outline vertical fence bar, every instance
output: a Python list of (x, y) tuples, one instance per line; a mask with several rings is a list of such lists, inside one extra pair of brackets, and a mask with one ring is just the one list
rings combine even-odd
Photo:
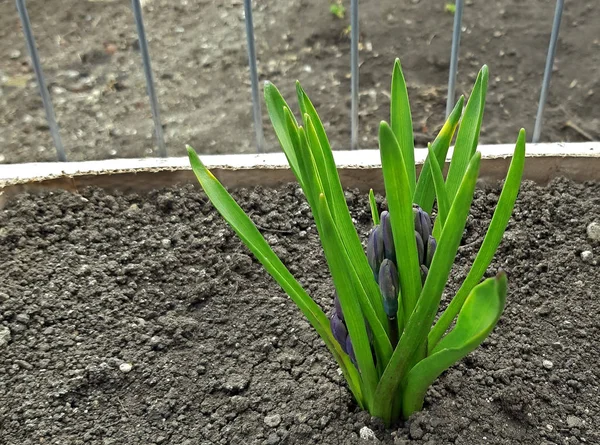
[(154, 124), (159, 154), (162, 157), (166, 157), (167, 153), (161, 121), (159, 107), (155, 87), (148, 46), (143, 19), (141, 5), (139, 0), (132, 0), (132, 6), (139, 40), (148, 95), (149, 95), (150, 103)]
[(359, 53), (358, 49), (359, 39), (358, 0), (351, 0), (351, 149), (354, 150), (358, 149), (358, 116), (359, 94)]
[(16, 0), (16, 5), (23, 28), (27, 46), (34, 70), (45, 112), (46, 117), (57, 154), (57, 159), (62, 162), (67, 161), (54, 110), (41, 66), (39, 56), (35, 42), (27, 9), (25, 4), (25, 0)]
[(245, 20), (247, 43), (247, 48), (249, 63), (252, 92), (253, 113), (255, 132), (256, 136), (257, 152), (260, 153), (264, 151), (264, 136), (262, 124), (262, 118), (259, 91), (257, 68), (257, 62), (255, 46), (254, 31), (251, 0), (244, 0)]
[(455, 6), (454, 19), (451, 53), (450, 68), (448, 80), (448, 92), (446, 110), (446, 119), (449, 115), (454, 107), (457, 71), (460, 43), (462, 23), (464, 0), (456, 0)]
[(539, 141), (541, 134), (543, 115), (548, 93), (549, 87), (556, 51), (558, 37), (564, 4), (564, 0), (557, 0), (555, 10), (549, 46), (547, 56), (544, 75), (541, 90), (532, 141), (534, 143), (540, 142)]

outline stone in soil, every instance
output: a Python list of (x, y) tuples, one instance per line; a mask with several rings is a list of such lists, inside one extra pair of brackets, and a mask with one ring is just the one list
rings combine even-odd
[(4, 347), (8, 344), (11, 339), (11, 332), (9, 328), (5, 326), (1, 326), (0, 329), (0, 348)]
[(587, 232), (588, 238), (589, 238), (594, 241), (600, 241), (600, 223), (596, 221), (592, 221), (587, 227)]

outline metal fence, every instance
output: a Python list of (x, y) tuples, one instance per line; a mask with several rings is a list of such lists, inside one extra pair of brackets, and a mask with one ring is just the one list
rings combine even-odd
[[(32, 63), (49, 127), (59, 161), (67, 161), (54, 110), (41, 65), (28, 14), (25, 0), (16, 0), (16, 5), (22, 25), (27, 46)], [(163, 157), (167, 157), (167, 150), (164, 139), (159, 107), (144, 24), (140, 0), (132, 0), (132, 7), (138, 35), (146, 84), (154, 125), (158, 153)], [(265, 141), (263, 133), (253, 22), (251, 0), (244, 0), (247, 47), (252, 90), (252, 103), (257, 152), (263, 152)], [(351, 0), (351, 52), (350, 56), (351, 74), (351, 149), (358, 149), (359, 61), (358, 54), (359, 26), (359, 0)], [(564, 4), (564, 0), (557, 0), (542, 83), (532, 142), (538, 142), (541, 135), (544, 110), (548, 94)], [(446, 116), (450, 113), (454, 105), (456, 78), (457, 73), (464, 0), (456, 0), (455, 5), (447, 99)]]

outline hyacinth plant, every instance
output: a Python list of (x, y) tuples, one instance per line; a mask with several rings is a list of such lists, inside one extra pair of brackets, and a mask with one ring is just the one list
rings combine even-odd
[[(427, 389), (440, 374), (479, 346), (494, 328), (504, 309), (508, 280), (503, 272), (481, 281), (501, 241), (519, 191), (525, 159), (525, 132), (520, 131), (501, 194), (483, 242), (468, 274), (446, 308), (436, 320), (443, 292), (462, 238), (478, 178), (481, 156), (477, 149), (488, 81), (488, 67), (481, 69), (466, 105), (461, 97), (434, 141), (428, 147), (428, 155), (417, 178), (413, 132), (407, 89), (400, 62), (396, 60), (392, 74), (390, 123), (382, 122), (379, 128), (379, 145), (387, 209), (380, 214), (372, 190), (369, 195), (374, 226), (364, 247), (350, 215), (330, 145), (320, 118), (302, 87), (297, 83), (297, 96), (302, 119), (300, 125), (275, 86), (267, 81), (264, 91), (268, 112), (279, 142), (311, 208), (335, 290), (329, 317), (307, 293), (272, 250), (257, 228), (222, 185), (203, 164), (193, 149), (188, 147), (190, 163), (198, 180), (211, 202), (250, 250), (302, 311), (334, 356), (358, 405), (389, 425), (421, 409)], [(450, 145), (457, 134), (447, 173), (443, 173)], [(435, 221), (430, 217), (436, 203)]]

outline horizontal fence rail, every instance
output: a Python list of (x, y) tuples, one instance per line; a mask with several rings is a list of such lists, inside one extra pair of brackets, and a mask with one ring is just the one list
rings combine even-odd
[[(28, 14), (25, 0), (16, 0), (16, 4), (43, 105), (59, 162), (67, 160), (54, 110), (41, 65)], [(132, 0), (132, 8), (138, 36), (143, 67), (155, 131), (156, 141), (159, 156), (166, 157), (167, 151), (162, 127), (159, 107), (140, 0)], [(263, 132), (256, 49), (251, 0), (244, 0), (244, 10), (249, 68), (252, 91), (252, 107), (256, 144), (256, 151), (260, 153), (265, 151), (265, 141)], [(359, 0), (351, 0), (351, 47), (350, 54), (351, 76), (351, 135), (350, 146), (353, 151), (359, 148), (359, 15)], [(549, 91), (551, 74), (557, 47), (559, 30), (564, 7), (564, 0), (557, 0), (553, 20), (550, 39), (535, 122), (532, 142), (537, 143), (540, 139), (542, 131), (543, 114)], [(464, 8), (464, 0), (456, 0), (454, 16), (446, 108), (447, 116), (454, 106), (463, 12)]]

